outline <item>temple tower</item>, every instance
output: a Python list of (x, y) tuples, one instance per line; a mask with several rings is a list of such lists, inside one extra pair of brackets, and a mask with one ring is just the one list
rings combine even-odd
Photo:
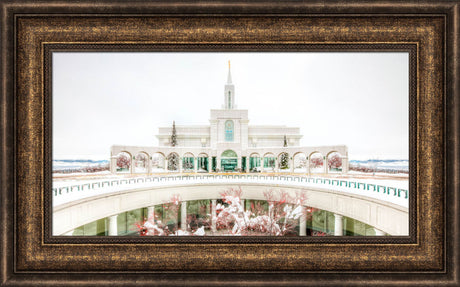
[(228, 73), (227, 82), (224, 89), (224, 109), (234, 109), (235, 107), (235, 88), (232, 82), (230, 61), (228, 61)]

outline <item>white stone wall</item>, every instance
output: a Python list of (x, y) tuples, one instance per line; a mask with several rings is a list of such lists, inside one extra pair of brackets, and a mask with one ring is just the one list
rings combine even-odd
[[(288, 141), (288, 146), (299, 146), (301, 137), (299, 127), (289, 127), (282, 125), (266, 125), (249, 126), (248, 110), (226, 109), (222, 110), (211, 110), (210, 125), (206, 126), (191, 125), (187, 126), (176, 125), (176, 133), (178, 146), (185, 147), (201, 147), (205, 141), (205, 147), (217, 148), (217, 143), (225, 143), (225, 121), (232, 120), (234, 124), (234, 138), (233, 143), (239, 143), (238, 149), (243, 150), (248, 148), (277, 147), (283, 147), (285, 134)], [(160, 146), (170, 146), (170, 137), (172, 133), (172, 127), (160, 127), (158, 137)]]
[(251, 136), (264, 135), (299, 135), (300, 133), (300, 128), (296, 127), (288, 127), (284, 125), (258, 125), (256, 126), (249, 126), (249, 133)]
[(248, 110), (238, 109), (226, 110), (216, 109), (212, 109), (211, 112), (211, 116), (210, 120), (223, 119), (248, 119)]
[(248, 120), (248, 110), (239, 110), (234, 109), (230, 110), (211, 110), (211, 117), (210, 121), (211, 125), (211, 146), (214, 147), (219, 143), (225, 143), (225, 122), (228, 120), (232, 120), (234, 124), (234, 135), (233, 143), (240, 143), (240, 148), (246, 146), (247, 146), (247, 138), (245, 131)]
[[(111, 172), (115, 174), (116, 166), (116, 156), (122, 152), (128, 152), (132, 157), (140, 153), (145, 153), (150, 159), (154, 153), (161, 153), (166, 157), (172, 153), (176, 153), (181, 159), (186, 153), (190, 153), (196, 158), (200, 153), (204, 153), (209, 156), (209, 160), (215, 156), (217, 160), (217, 168), (220, 169), (221, 154), (227, 150), (233, 150), (238, 155), (238, 168), (242, 167), (241, 161), (243, 156), (248, 157), (252, 154), (258, 154), (262, 159), (266, 154), (271, 154), (277, 158), (276, 166), (278, 166), (278, 159), (281, 153), (287, 152), (290, 158), (289, 161), (290, 171), (293, 172), (294, 154), (302, 153), (308, 158), (307, 162), (310, 162), (312, 153), (321, 153), (324, 158), (334, 152), (338, 152), (342, 157), (342, 173), (348, 173), (348, 151), (347, 147), (343, 145), (337, 146), (317, 146), (307, 147), (303, 146), (273, 147), (263, 147), (242, 149), (241, 144), (233, 142), (216, 143), (214, 148), (208, 147), (172, 147), (168, 146), (162, 147), (122, 146), (111, 146)], [(323, 166), (327, 167), (327, 157)], [(325, 168), (324, 173), (329, 172)]]
[(218, 120), (216, 119), (212, 119), (214, 120), (210, 120), (210, 144), (211, 148), (215, 149), (218, 141)]
[[(67, 203), (53, 208), (53, 235), (62, 235), (78, 227), (96, 220), (132, 210), (168, 202), (173, 195), (179, 194), (182, 200), (220, 199), (222, 190), (229, 188), (243, 188), (243, 199), (266, 200), (262, 191), (274, 187), (266, 184), (236, 184), (190, 184), (167, 187), (160, 186), (113, 193), (96, 196)], [(322, 188), (309, 188), (301, 190), (307, 190), (307, 205), (359, 220), (391, 235), (407, 236), (409, 231), (408, 209), (388, 202), (380, 201), (364, 196), (329, 190)], [(282, 187), (283, 190), (293, 195), (301, 189), (287, 185)]]
[(256, 147), (283, 147), (284, 143), (284, 137), (280, 137), (276, 138), (257, 138), (257, 142), (255, 146)]
[[(203, 138), (206, 142), (206, 146), (211, 146), (211, 141), (210, 139), (211, 135), (211, 130), (210, 126), (200, 126), (196, 125), (184, 126), (178, 126), (176, 124), (177, 145), (187, 147), (201, 147)], [(170, 146), (170, 139), (172, 132), (172, 127), (159, 127), (159, 133), (157, 136), (160, 146)]]
[(248, 124), (249, 120), (245, 119), (241, 119), (243, 120), (240, 120), (240, 129), (241, 145), (241, 149), (245, 150), (246, 149), (248, 148), (249, 135), (248, 130)]

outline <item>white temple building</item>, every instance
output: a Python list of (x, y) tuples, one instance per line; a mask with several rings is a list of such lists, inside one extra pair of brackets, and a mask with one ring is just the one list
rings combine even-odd
[[(227, 80), (224, 88), (222, 109), (211, 109), (210, 114), (210, 123), (206, 125), (173, 125), (169, 127), (160, 127), (157, 136), (160, 145), (147, 147), (137, 146), (111, 146), (111, 169), (113, 173), (119, 171), (135, 173), (174, 172), (294, 172), (309, 173), (348, 172), (348, 150), (345, 145), (327, 146), (300, 146), (300, 128), (281, 125), (249, 125), (248, 109), (237, 109), (235, 104), (236, 100), (235, 86), (232, 81), (230, 66), (230, 61)], [(119, 161), (121, 153), (128, 159), (128, 164)]]

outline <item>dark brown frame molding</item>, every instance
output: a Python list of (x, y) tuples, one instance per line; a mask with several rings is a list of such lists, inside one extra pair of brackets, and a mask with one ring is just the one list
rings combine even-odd
[[(459, 89), (459, 1), (424, 2), (414, 1), (345, 2), (255, 1), (223, 2), (174, 2), (164, 1), (127, 3), (110, 1), (46, 2), (0, 0), (1, 14), (1, 154), (1, 225), (0, 284), (7, 286), (100, 285), (126, 286), (136, 283), (140, 285), (278, 285), (282, 284), (320, 286), (395, 285), (456, 286), (460, 284), (459, 267), (459, 195), (458, 191)], [(50, 156), (49, 55), (53, 50), (157, 50), (172, 51), (182, 49), (209, 50), (292, 50), (337, 49), (341, 51), (357, 50), (362, 51), (405, 50), (414, 58), (411, 62), (411, 98), (410, 141), (411, 235), (403, 238), (329, 238), (316, 241), (269, 238), (229, 239), (168, 239), (162, 242), (156, 239), (84, 238), (64, 238), (49, 236), (49, 198), (47, 194), (50, 178), (49, 162)]]
[[(409, 56), (409, 68), (410, 72), (409, 87), (409, 110), (410, 134), (416, 135), (417, 93), (417, 43), (411, 43), (407, 44), (403, 43), (394, 44), (386, 43), (371, 44), (367, 43), (335, 44), (312, 43), (304, 44), (286, 44), (282, 43), (248, 44), (231, 43), (225, 44), (119, 44), (65, 44), (43, 43), (44, 62), (43, 66), (44, 112), (44, 146), (45, 155), (44, 166), (44, 175), (50, 175), (52, 168), (52, 133), (51, 129), (52, 101), (52, 52), (133, 52), (203, 52), (234, 51), (245, 52), (249, 51), (266, 52), (313, 52), (317, 51), (344, 52), (406, 52)], [(210, 244), (221, 243), (353, 243), (417, 243), (417, 197), (416, 193), (411, 194), (409, 201), (410, 236), (396, 236), (386, 237), (374, 236), (370, 237), (354, 236), (328, 237), (223, 237), (192, 237), (188, 236), (180, 237), (138, 237), (122, 236), (118, 237), (98, 236), (85, 237), (53, 236), (51, 228), (52, 224), (52, 193), (45, 192), (42, 197), (44, 205), (44, 214), (43, 243), (154, 243), (158, 244), (179, 243), (206, 243)], [(416, 170), (416, 157), (417, 153), (415, 136), (411, 136), (409, 140), (409, 146), (415, 147), (410, 150), (410, 170)], [(52, 176), (45, 176), (44, 183), (44, 190), (52, 190)], [(409, 177), (410, 189), (416, 190), (416, 177), (413, 172)]]

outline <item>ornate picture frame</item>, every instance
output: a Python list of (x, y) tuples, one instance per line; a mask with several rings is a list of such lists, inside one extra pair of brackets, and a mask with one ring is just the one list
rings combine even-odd
[[(455, 285), (459, 283), (458, 262), (458, 137), (458, 48), (459, 8), (457, 0), (433, 3), (407, 2), (347, 3), (259, 2), (209, 3), (140, 2), (125, 4), (106, 1), (57, 3), (49, 2), (18, 2), (2, 1), (2, 134), (1, 227), (2, 244), (1, 283), (10, 286), (41, 284), (106, 284), (117, 285), (138, 283), (146, 285), (172, 285), (176, 284), (199, 285), (285, 283), (318, 286), (381, 284), (402, 285), (423, 282), (427, 285)], [(246, 51), (299, 49), (307, 50), (370, 51), (408, 51), (413, 58), (410, 73), (413, 80), (410, 117), (410, 236), (381, 238), (328, 238), (306, 241), (289, 238), (168, 238), (162, 241), (151, 238), (73, 238), (53, 237), (50, 233), (50, 200), (47, 194), (51, 188), (50, 151), (50, 108), (47, 98), (50, 72), (49, 53), (56, 49), (163, 51), (176, 51), (180, 49)]]

